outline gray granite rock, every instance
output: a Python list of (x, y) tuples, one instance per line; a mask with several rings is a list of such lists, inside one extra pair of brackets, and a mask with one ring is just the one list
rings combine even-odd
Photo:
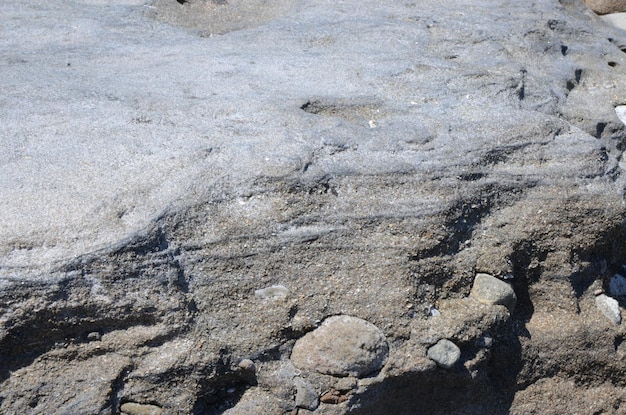
[(362, 319), (345, 315), (328, 317), (321, 326), (296, 341), (290, 358), (296, 367), (329, 375), (362, 377), (379, 370), (382, 366), (388, 354), (388, 344), (382, 331), (372, 324)]
[(511, 312), (515, 309), (517, 298), (512, 286), (508, 283), (490, 275), (482, 273), (478, 273), (475, 278), (473, 286), (469, 296), (486, 304), (503, 305), (507, 307)]

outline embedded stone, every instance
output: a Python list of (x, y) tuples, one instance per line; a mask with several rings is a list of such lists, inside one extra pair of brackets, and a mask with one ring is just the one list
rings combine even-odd
[(603, 294), (595, 298), (596, 305), (599, 311), (609, 319), (613, 324), (618, 325), (621, 323), (621, 314), (618, 301), (613, 298)]
[(434, 345), (429, 348), (427, 352), (427, 356), (441, 367), (446, 369), (450, 369), (457, 364), (461, 356), (461, 352), (458, 346), (451, 341), (446, 339), (441, 339)]
[(510, 284), (488, 274), (478, 273), (475, 278), (474, 284), (469, 296), (483, 303), (493, 305), (503, 305), (507, 307), (511, 313), (514, 311), (516, 305), (517, 299), (514, 291)]
[(294, 365), (302, 369), (313, 370), (323, 374), (338, 376), (348, 376), (363, 377), (380, 369), (383, 365), (389, 350), (386, 338), (381, 330), (371, 323), (359, 318), (346, 315), (329, 317), (316, 329), (299, 339), (295, 344), (292, 352), (291, 359)]

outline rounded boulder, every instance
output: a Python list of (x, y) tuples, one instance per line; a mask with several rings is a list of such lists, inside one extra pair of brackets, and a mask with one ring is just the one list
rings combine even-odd
[(370, 322), (356, 317), (345, 315), (340, 315), (327, 318), (319, 327), (296, 341), (291, 356), (291, 360), (295, 366), (301, 369), (316, 371), (320, 373), (336, 376), (347, 376), (362, 377), (381, 369), (387, 357), (389, 350), (387, 341), (382, 331)]

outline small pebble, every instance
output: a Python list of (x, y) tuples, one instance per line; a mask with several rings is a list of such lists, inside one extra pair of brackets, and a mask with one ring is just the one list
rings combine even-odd
[(608, 318), (613, 324), (618, 325), (621, 323), (621, 313), (619, 307), (618, 301), (613, 298), (603, 294), (596, 297), (596, 305), (600, 312)]
[(87, 340), (90, 341), (100, 341), (102, 337), (102, 335), (98, 332), (90, 332), (87, 336)]
[(320, 401), (327, 404), (338, 404), (344, 402), (349, 399), (347, 395), (341, 394), (341, 392), (335, 389), (332, 389), (327, 392), (321, 396)]
[(460, 349), (452, 342), (446, 339), (442, 339), (428, 349), (427, 356), (438, 364), (441, 368), (449, 369), (456, 365), (460, 359), (461, 355)]
[(430, 307), (429, 311), (429, 315), (432, 317), (437, 317), (441, 315), (441, 313), (434, 307)]
[(239, 368), (244, 371), (250, 372), (254, 372), (257, 370), (253, 361), (249, 359), (243, 359), (238, 365)]
[(120, 408), (122, 412), (128, 415), (163, 415), (163, 409), (155, 405), (134, 403), (132, 402), (128, 402), (123, 404), (122, 404)]

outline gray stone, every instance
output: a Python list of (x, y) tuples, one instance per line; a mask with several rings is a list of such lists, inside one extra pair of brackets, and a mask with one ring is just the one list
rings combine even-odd
[(613, 298), (603, 294), (595, 297), (596, 306), (601, 313), (609, 319), (612, 323), (616, 325), (620, 325), (621, 321), (621, 313), (618, 301)]
[(296, 387), (296, 392), (295, 403), (296, 407), (302, 408), (313, 411), (319, 406), (319, 400), (318, 393), (310, 382), (300, 377), (297, 377), (293, 380)]
[(242, 359), (238, 365), (239, 368), (244, 371), (249, 372), (254, 372), (256, 371), (256, 367), (253, 361), (249, 359)]
[(454, 367), (459, 362), (461, 355), (461, 350), (452, 341), (445, 339), (441, 339), (434, 345), (429, 348), (427, 352), (427, 356), (441, 367), (447, 369)]
[(515, 308), (517, 300), (516, 294), (510, 284), (490, 275), (482, 273), (478, 273), (475, 278), (473, 286), (469, 296), (483, 303), (495, 305), (497, 304), (506, 306), (510, 312), (513, 312)]
[(613, 296), (622, 296), (626, 295), (626, 278), (619, 274), (615, 274), (609, 281), (609, 293)]
[(130, 415), (159, 415), (163, 414), (163, 410), (159, 407), (154, 405), (148, 404), (144, 404), (129, 402), (122, 404), (120, 408), (123, 413)]
[(381, 369), (388, 354), (388, 344), (382, 331), (372, 324), (362, 319), (346, 315), (332, 316), (325, 320), (321, 326), (296, 341), (291, 355), (291, 359), (295, 366), (301, 369), (312, 370), (329, 375), (362, 377)]

